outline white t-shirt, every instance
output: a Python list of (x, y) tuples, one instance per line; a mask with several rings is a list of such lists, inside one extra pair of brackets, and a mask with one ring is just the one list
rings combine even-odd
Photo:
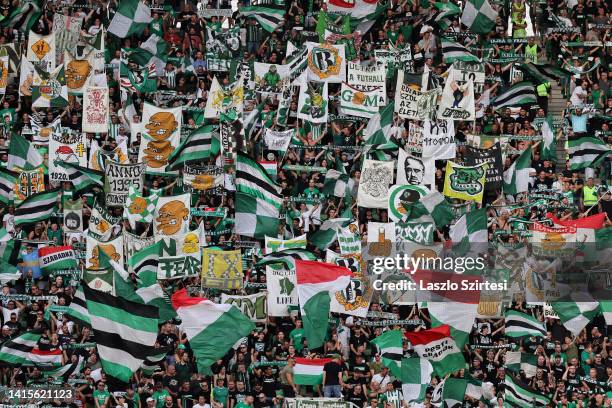
[(381, 389), (384, 389), (391, 381), (391, 376), (388, 374), (384, 376), (380, 373), (376, 374), (372, 377), (372, 382), (375, 382), (379, 384)]
[(570, 102), (574, 105), (580, 105), (584, 103), (582, 99), (580, 97), (581, 95), (585, 97), (587, 96), (587, 92), (580, 86), (576, 86), (570, 98)]

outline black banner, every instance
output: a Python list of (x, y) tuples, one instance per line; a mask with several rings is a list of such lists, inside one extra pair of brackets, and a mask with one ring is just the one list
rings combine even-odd
[(487, 149), (476, 148), (465, 145), (465, 165), (470, 166), (478, 165), (485, 162), (489, 162), (489, 167), (486, 174), (485, 190), (493, 190), (501, 187), (503, 179), (503, 167), (500, 144), (499, 142)]

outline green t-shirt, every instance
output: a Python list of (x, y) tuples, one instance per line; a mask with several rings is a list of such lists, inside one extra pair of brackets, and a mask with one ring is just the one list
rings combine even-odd
[(163, 20), (162, 18), (158, 18), (156, 19), (151, 21), (149, 25), (150, 31), (155, 34), (157, 34), (162, 37), (163, 37)]
[(228, 395), (229, 393), (227, 388), (223, 387), (215, 387), (213, 390), (213, 399), (218, 402), (224, 404), (222, 405), (227, 406)]
[(237, 408), (254, 408), (250, 405), (244, 403), (244, 402), (240, 402), (234, 407)]
[(263, 78), (267, 86), (274, 87), (276, 87), (278, 83), (279, 83), (281, 79), (280, 75), (276, 72), (272, 73), (273, 72), (267, 72), (264, 76)]
[(162, 390), (154, 392), (152, 396), (152, 397), (156, 402), (156, 407), (159, 408), (163, 407), (165, 403), (166, 396), (170, 396), (169, 392), (165, 389), (162, 389)]
[(316, 187), (312, 189), (308, 188), (306, 188), (303, 193), (304, 196), (309, 198), (318, 196), (320, 193), (320, 192)]
[(100, 391), (96, 389), (93, 393), (93, 398), (98, 401), (98, 405), (101, 406), (106, 403), (107, 398), (111, 397), (110, 396), (110, 392), (106, 390), (102, 391)]
[(293, 345), (297, 351), (301, 351), (303, 347), (302, 340), (304, 337), (304, 329), (302, 328), (296, 328), (291, 331), (289, 335), (290, 339), (294, 340), (293, 341)]

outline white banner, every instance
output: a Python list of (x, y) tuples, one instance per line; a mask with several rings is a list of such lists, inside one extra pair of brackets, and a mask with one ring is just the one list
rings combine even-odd
[(64, 69), (68, 94), (82, 95), (85, 87), (89, 82), (90, 77), (93, 75), (94, 71), (93, 62), (94, 64), (94, 55), (93, 51), (89, 53), (81, 58), (78, 58), (68, 51), (65, 51), (64, 56)]
[(435, 182), (435, 159), (431, 158), (417, 157), (411, 155), (403, 149), (400, 148), (399, 151), (397, 165), (397, 173), (396, 184), (405, 185), (420, 185), (418, 186), (428, 185), (432, 186)]
[(308, 81), (300, 86), (300, 90), (298, 102), (298, 119), (305, 120), (314, 123), (326, 123), (328, 118), (328, 83), (310, 82)]
[(346, 80), (346, 62), (344, 45), (319, 44), (307, 41), (306, 45), (308, 49), (307, 64), (307, 77), (309, 81), (325, 82), (332, 83), (339, 83)]
[(182, 107), (163, 109), (145, 102), (143, 112), (144, 131), (140, 145), (139, 158), (139, 162), (145, 162), (147, 165), (146, 171), (154, 173), (157, 172), (164, 172), (168, 164), (168, 158), (180, 143), (180, 138), (182, 122)]
[(129, 192), (130, 185), (133, 185), (137, 191), (142, 191), (144, 176), (144, 170), (146, 165), (144, 163), (128, 164), (123, 164), (108, 160), (105, 167), (105, 175), (104, 190), (106, 194), (106, 206), (124, 206)]
[(56, 48), (55, 43), (55, 34), (53, 33), (46, 36), (39, 35), (32, 31), (30, 31), (28, 36), (27, 55), (26, 53), (27, 60), (31, 62), (36, 66), (46, 72), (52, 72), (56, 67), (55, 53)]
[(78, 42), (83, 20), (83, 17), (72, 17), (57, 13), (55, 13), (53, 17), (53, 33), (55, 34), (56, 50), (55, 56), (57, 65), (63, 64), (64, 50), (73, 50)]
[(290, 270), (286, 269), (281, 265), (268, 265), (266, 268), (266, 281), (268, 296), (267, 295), (268, 313), (271, 316), (289, 316), (288, 306), (293, 305), (297, 306), (299, 303), (297, 291), (297, 282), (295, 270)]
[(457, 71), (451, 70), (450, 74), (446, 81), (441, 102), (439, 105), (437, 115), (439, 119), (448, 119), (468, 121), (475, 120), (474, 91), (473, 81), (469, 81), (461, 85), (457, 81), (454, 74)]
[[(129, 260), (135, 253), (148, 247), (155, 243), (154, 237), (141, 237), (131, 233), (123, 229), (124, 245), (124, 253), (126, 260)], [(128, 272), (134, 272), (128, 263)]]
[(388, 201), (389, 187), (393, 183), (394, 161), (385, 162), (365, 159), (363, 164), (358, 191), (357, 201), (359, 206), (369, 208), (387, 208)]
[(270, 64), (258, 62), (254, 62), (255, 90), (256, 92), (269, 93), (280, 93), (284, 85), (289, 85), (290, 73), (288, 65)]
[(361, 253), (351, 254), (338, 254), (328, 249), (326, 252), (326, 262), (349, 268), (354, 274), (350, 281), (349, 285), (343, 290), (333, 293), (331, 297), (330, 310), (332, 312), (355, 316), (365, 318), (369, 308), (372, 295), (372, 287), (369, 280), (361, 270)]
[(381, 105), (379, 90), (375, 89), (367, 91), (362, 91), (343, 82), (341, 86), (340, 101), (340, 109), (342, 114), (370, 118), (378, 112)]
[(306, 234), (304, 234), (295, 238), (284, 240), (271, 237), (265, 235), (265, 254), (269, 254), (275, 252), (287, 249), (306, 249), (307, 241)]
[(153, 219), (155, 240), (158, 241), (164, 238), (176, 238), (185, 234), (189, 231), (190, 207), (190, 201), (191, 195), (188, 193), (175, 196), (159, 197)]
[(49, 181), (55, 184), (62, 181), (68, 181), (68, 177), (63, 167), (59, 166), (59, 162), (65, 162), (77, 164), (84, 167), (87, 167), (87, 153), (85, 137), (85, 133), (60, 133), (52, 132), (49, 138)]
[(108, 133), (109, 115), (109, 96), (107, 87), (86, 86), (84, 89), (82, 126), (83, 132), (96, 133)]
[(422, 153), (424, 157), (429, 157), (438, 160), (454, 159), (456, 155), (456, 151), (454, 121), (449, 119), (444, 119), (442, 120), (425, 120), (423, 123), (423, 149)]
[(87, 234), (86, 257), (86, 268), (93, 269), (100, 269), (99, 250), (101, 250), (111, 259), (119, 264), (123, 264), (124, 254), (123, 235), (121, 235), (110, 241), (104, 242), (99, 241), (95, 238)]
[(384, 66), (379, 64), (368, 66), (352, 62), (347, 62), (347, 83), (353, 87), (362, 91), (370, 91), (376, 89), (379, 94), (379, 105), (383, 106), (386, 105), (386, 74)]
[(283, 131), (277, 131), (267, 128), (266, 127), (264, 135), (264, 140), (266, 144), (267, 149), (275, 151), (286, 151), (295, 133), (295, 129), (291, 129)]
[(223, 293), (221, 299), (221, 304), (231, 304), (235, 306), (246, 316), (253, 322), (265, 322), (267, 319), (267, 292), (260, 292), (254, 294), (245, 296), (229, 295)]

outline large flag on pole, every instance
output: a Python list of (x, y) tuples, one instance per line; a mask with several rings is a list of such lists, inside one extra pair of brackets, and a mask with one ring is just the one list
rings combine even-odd
[(465, 367), (466, 363), (461, 351), (457, 346), (455, 340), (451, 337), (449, 325), (443, 325), (436, 328), (412, 333), (405, 333), (405, 336), (410, 342), (417, 355), (430, 361), (437, 375), (442, 376), (455, 372)]
[(310, 350), (323, 345), (327, 331), (331, 299), (333, 293), (344, 290), (349, 285), (352, 272), (347, 268), (317, 261), (296, 260), (296, 273), (300, 306), (306, 336)]
[(122, 0), (118, 9), (114, 16), (107, 31), (121, 38), (125, 38), (133, 34), (142, 34), (143, 30), (147, 27), (152, 20), (150, 8), (140, 0)]
[(210, 366), (225, 355), (228, 351), (239, 339), (250, 334), (255, 326), (236, 306), (229, 304), (216, 304), (206, 298), (196, 297), (190, 297), (184, 288), (172, 294), (172, 304), (182, 322), (181, 327), (188, 339), (196, 359), (199, 373), (210, 374)]
[(84, 284), (82, 288), (85, 296), (87, 309), (103, 370), (109, 375), (124, 382), (128, 382), (133, 375), (140, 367), (146, 358), (154, 353), (154, 345), (157, 339), (159, 311), (156, 307), (134, 302), (92, 289)]
[(496, 19), (498, 14), (491, 6), (487, 0), (468, 0), (465, 4), (461, 18), (461, 22), (468, 27), (469, 31), (473, 33), (484, 34), (488, 33), (494, 28)]
[(390, 369), (391, 373), (396, 377), (400, 377), (402, 371), (401, 364), (402, 366), (403, 348), (403, 336), (401, 330), (391, 330), (385, 332), (370, 342), (376, 345), (379, 349), (383, 364)]

